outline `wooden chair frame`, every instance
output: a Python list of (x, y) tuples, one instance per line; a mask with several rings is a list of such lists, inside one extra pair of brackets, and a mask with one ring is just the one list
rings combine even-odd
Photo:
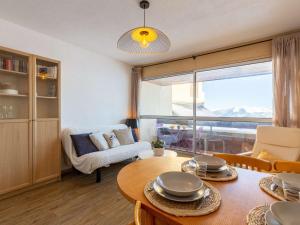
[(243, 168), (260, 171), (270, 171), (272, 170), (272, 166), (271, 162), (264, 160), (259, 159), (247, 156), (242, 155), (238, 155), (222, 153), (215, 153), (214, 156), (217, 157), (221, 158), (225, 160), (226, 160), (227, 164), (238, 167)]
[(274, 168), (276, 172), (285, 172), (296, 173), (300, 173), (300, 162), (288, 161), (275, 161), (274, 164)]

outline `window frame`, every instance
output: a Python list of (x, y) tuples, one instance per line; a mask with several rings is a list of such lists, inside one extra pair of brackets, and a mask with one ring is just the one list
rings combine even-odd
[(242, 122), (265, 123), (272, 123), (273, 119), (272, 118), (250, 117), (220, 117), (198, 116), (196, 114), (196, 107), (197, 101), (196, 103), (197, 95), (197, 73), (205, 71), (234, 67), (238, 66), (249, 65), (259, 63), (268, 62), (272, 62), (272, 58), (264, 58), (266, 59), (255, 60), (237, 64), (229, 64), (225, 66), (219, 66), (211, 68), (207, 68), (184, 73), (182, 74), (174, 74), (166, 76), (155, 77), (148, 79), (144, 79), (144, 81), (154, 80), (163, 78), (176, 76), (188, 74), (193, 74), (193, 116), (173, 116), (151, 115), (140, 115), (139, 118), (142, 119), (167, 119), (180, 121), (193, 120), (193, 146), (192, 151), (195, 155), (196, 133), (196, 125), (197, 121), (211, 121), (218, 122), (216, 121), (225, 122)]

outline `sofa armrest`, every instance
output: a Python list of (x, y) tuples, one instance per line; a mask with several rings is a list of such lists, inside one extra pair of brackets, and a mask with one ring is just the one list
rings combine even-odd
[(252, 151), (248, 151), (248, 152), (239, 153), (238, 155), (247, 156), (251, 156), (253, 152)]

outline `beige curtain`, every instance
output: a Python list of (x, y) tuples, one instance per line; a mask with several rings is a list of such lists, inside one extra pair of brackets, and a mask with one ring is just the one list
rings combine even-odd
[(140, 118), (139, 117), (139, 96), (142, 73), (142, 68), (140, 67), (134, 67), (132, 70), (132, 77), (131, 96), (131, 118), (136, 119)]
[(273, 41), (272, 52), (273, 65), (274, 85), (274, 117), (273, 121), (275, 126), (292, 127), (300, 127), (300, 32), (294, 34), (275, 38)]

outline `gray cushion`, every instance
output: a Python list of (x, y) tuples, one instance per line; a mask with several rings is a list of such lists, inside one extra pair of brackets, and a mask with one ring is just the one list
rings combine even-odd
[(129, 128), (125, 129), (113, 130), (113, 131), (115, 134), (121, 145), (125, 145), (134, 144), (134, 139), (132, 133), (131, 128)]

